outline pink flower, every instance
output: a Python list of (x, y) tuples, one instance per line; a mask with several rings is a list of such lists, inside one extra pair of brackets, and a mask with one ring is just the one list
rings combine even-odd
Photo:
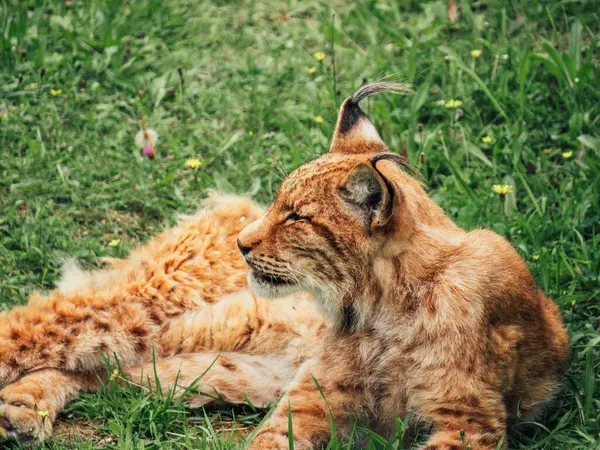
[(149, 157), (149, 158), (153, 158), (155, 157), (155, 153), (153, 148), (148, 146), (143, 148), (143, 153)]

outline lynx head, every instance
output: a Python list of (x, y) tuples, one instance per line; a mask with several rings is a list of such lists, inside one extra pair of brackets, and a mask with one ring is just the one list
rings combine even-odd
[(250, 284), (259, 295), (277, 297), (296, 291), (308, 291), (320, 301), (336, 320), (352, 308), (372, 276), (374, 262), (377, 257), (402, 252), (402, 244), (410, 236), (413, 218), (408, 205), (413, 197), (425, 195), (417, 182), (398, 167), (406, 166), (404, 159), (389, 151), (374, 127), (359, 107), (360, 100), (375, 93), (387, 90), (406, 91), (406, 86), (394, 83), (376, 83), (364, 86), (342, 104), (329, 153), (298, 168), (283, 181), (273, 202), (262, 217), (242, 230), (238, 237), (238, 244), (251, 269), (249, 277)]

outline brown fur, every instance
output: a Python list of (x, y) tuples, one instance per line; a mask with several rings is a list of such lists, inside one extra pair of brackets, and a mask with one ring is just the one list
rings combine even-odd
[[(197, 407), (219, 399), (235, 403), (244, 401), (244, 394), (256, 405), (267, 405), (288, 392), (252, 444), (253, 449), (288, 448), (288, 404), (292, 411), (295, 449), (316, 448), (329, 438), (330, 413), (343, 433), (359, 415), (384, 434), (393, 430), (395, 418), (414, 408), (418, 417), (434, 424), (426, 449), (461, 449), (460, 434), (464, 430), (467, 444), (476, 449), (494, 449), (505, 436), (508, 418), (529, 416), (554, 395), (567, 358), (567, 339), (557, 306), (536, 287), (524, 262), (504, 239), (488, 230), (461, 231), (427, 196), (419, 183), (380, 155), (387, 149), (357, 105), (360, 95), (344, 102), (330, 153), (299, 168), (282, 183), (276, 198), (265, 213), (248, 200), (234, 197), (216, 199), (216, 207), (189, 218), (150, 242), (123, 261), (111, 261), (117, 267), (90, 274), (71, 268), (57, 290), (44, 297), (35, 294), (28, 305), (0, 315), (0, 424), (0, 434), (11, 439), (43, 439), (51, 433), (52, 422), (62, 407), (82, 389), (95, 389), (104, 373), (102, 353), (115, 354), (133, 382), (154, 385), (152, 349), (158, 351), (157, 372), (163, 386), (196, 384), (200, 392), (188, 400)], [(252, 269), (249, 279), (258, 296), (246, 290), (246, 266), (235, 248), (235, 237), (243, 227), (237, 242)], [(35, 412), (35, 407), (49, 411), (44, 421)], [(315, 302), (326, 312), (325, 320), (315, 308)], [(286, 297), (271, 301), (258, 295)]]

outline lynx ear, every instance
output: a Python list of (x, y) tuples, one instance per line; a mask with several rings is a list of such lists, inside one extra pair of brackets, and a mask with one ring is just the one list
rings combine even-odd
[(383, 226), (387, 224), (392, 215), (393, 205), (393, 189), (377, 169), (369, 162), (363, 162), (354, 167), (348, 174), (340, 187), (340, 193), (343, 198), (360, 212), (367, 222), (371, 231)]
[(388, 150), (375, 128), (352, 98), (347, 98), (341, 106), (336, 127), (330, 149), (330, 153), (345, 154), (372, 153), (384, 152)]
[(380, 92), (390, 91), (397, 92), (406, 92), (410, 91), (409, 87), (401, 83), (381, 82), (368, 84), (363, 86), (351, 97), (345, 100), (340, 109), (337, 123), (330, 149), (330, 153), (344, 154), (377, 153), (388, 151), (387, 147), (372, 124), (360, 108), (359, 103), (362, 99)]

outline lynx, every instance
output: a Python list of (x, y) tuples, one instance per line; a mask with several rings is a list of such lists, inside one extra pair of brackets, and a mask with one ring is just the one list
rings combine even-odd
[[(153, 380), (152, 350), (160, 356), (155, 368), (163, 386), (190, 383), (215, 362), (199, 383), (232, 403), (244, 402), (246, 395), (254, 404), (265, 406), (281, 399), (250, 445), (251, 449), (289, 449), (289, 415), (291, 411), (294, 449), (318, 448), (330, 438), (330, 415), (340, 433), (347, 433), (359, 417), (384, 435), (393, 431), (395, 419), (413, 411), (418, 419), (432, 423), (433, 429), (424, 448), (442, 450), (505, 448), (508, 421), (532, 416), (557, 390), (568, 357), (568, 340), (557, 306), (538, 289), (526, 265), (506, 240), (489, 230), (463, 231), (429, 198), (402, 158), (390, 152), (358, 105), (363, 98), (381, 91), (403, 88), (395, 83), (377, 83), (363, 86), (342, 104), (329, 153), (298, 168), (283, 181), (272, 204), (264, 212), (249, 200), (230, 196), (154, 239), (125, 260), (111, 261), (117, 267), (90, 274), (72, 267), (56, 290), (45, 297), (34, 295), (27, 306), (16, 308), (0, 317), (0, 385), (0, 429), (5, 438), (42, 440), (51, 434), (51, 424), (62, 407), (82, 389), (95, 389), (107, 375), (101, 354), (116, 355), (130, 378)], [(193, 407), (213, 402), (214, 396), (195, 395), (188, 399)], [(48, 420), (41, 421), (34, 408), (49, 410)]]

